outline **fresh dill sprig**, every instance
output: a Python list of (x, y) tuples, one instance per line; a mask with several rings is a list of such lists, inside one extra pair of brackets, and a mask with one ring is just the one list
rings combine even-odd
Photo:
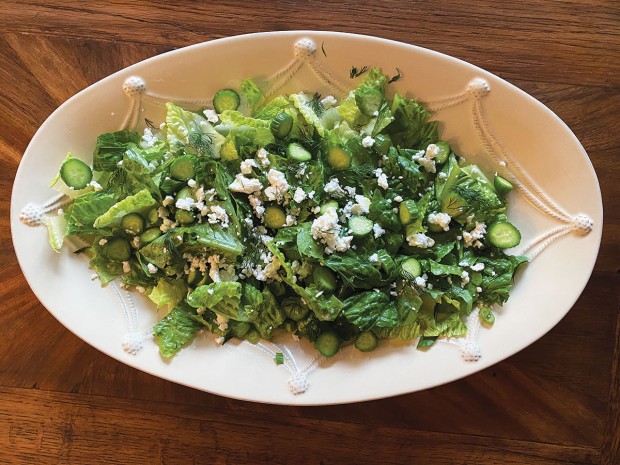
[(153, 121), (152, 121), (147, 118), (144, 119), (144, 120), (147, 127), (151, 129), (158, 129), (155, 125)]
[(325, 109), (321, 101), (321, 96), (318, 92), (313, 95), (313, 98), (309, 101), (307, 105), (311, 108), (318, 117), (321, 117)]
[(397, 82), (402, 76), (402, 74), (399, 68), (396, 68), (397, 74), (388, 80), (388, 84), (395, 82)]
[(359, 183), (361, 179), (372, 177), (373, 173), (373, 168), (369, 165), (365, 164), (348, 168), (339, 172), (338, 177), (342, 183), (349, 184)]
[(350, 77), (351, 79), (356, 78), (362, 75), (368, 71), (368, 66), (362, 66), (359, 70), (354, 66), (352, 66), (350, 72)]
[(189, 134), (188, 139), (188, 145), (198, 152), (199, 155), (204, 156), (213, 156), (212, 141), (212, 137), (201, 130), (197, 130)]
[(325, 45), (324, 42), (322, 42), (321, 47), (322, 53), (323, 53), (326, 58), (327, 56), (324, 46)]

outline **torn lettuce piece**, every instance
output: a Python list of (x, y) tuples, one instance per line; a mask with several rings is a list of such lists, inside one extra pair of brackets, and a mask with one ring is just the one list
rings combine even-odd
[(157, 203), (146, 188), (133, 195), (129, 196), (118, 202), (111, 207), (104, 213), (95, 219), (93, 225), (95, 228), (118, 227), (122, 218), (129, 213), (134, 213), (132, 212), (143, 214)]
[(167, 358), (171, 357), (177, 353), (180, 349), (194, 339), (197, 334), (204, 326), (196, 317), (197, 315), (195, 310), (186, 304), (181, 304), (173, 309), (170, 313), (154, 326), (153, 332), (156, 343), (158, 344), (161, 355)]

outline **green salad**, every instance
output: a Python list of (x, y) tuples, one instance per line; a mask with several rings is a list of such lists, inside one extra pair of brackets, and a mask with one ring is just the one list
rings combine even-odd
[(91, 166), (68, 154), (53, 184), (74, 199), (64, 211), (49, 220), (50, 242), (57, 251), (66, 236), (76, 236), (88, 245), (80, 249), (104, 286), (113, 280), (146, 295), (157, 307), (161, 318), (153, 330), (162, 355), (170, 358), (204, 329), (214, 334), (220, 344), (235, 338), (255, 343), (284, 331), (313, 342), (321, 354), (332, 357), (343, 344), (354, 344), (359, 351), (372, 351), (383, 339), (416, 340), (419, 348), (430, 347), (438, 338), (465, 336), (465, 319), (476, 307), (485, 326), (494, 324), (492, 305), (507, 301), (516, 269), (526, 258), (503, 253), (520, 242), (520, 232), (507, 220), (505, 195), (512, 189), (510, 182), (496, 175), (491, 177), (453, 152), (449, 144), (438, 139), (437, 121), (431, 121), (431, 114), (417, 101), (389, 91), (388, 78), (377, 68), (356, 79), (357, 84), (343, 100), (303, 92), (267, 99), (252, 79), (244, 80), (239, 89), (222, 89), (213, 96), (213, 107), (194, 112), (168, 102), (165, 120), (159, 127), (148, 120), (144, 132), (124, 131), (101, 134), (97, 139)]

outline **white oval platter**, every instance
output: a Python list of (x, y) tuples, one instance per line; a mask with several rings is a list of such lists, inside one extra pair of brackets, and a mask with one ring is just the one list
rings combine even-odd
[[(600, 245), (603, 212), (598, 180), (586, 153), (569, 128), (549, 109), (516, 87), (479, 68), (449, 56), (407, 44), (366, 36), (331, 32), (293, 31), (246, 35), (212, 41), (177, 50), (143, 61), (92, 85), (63, 104), (44, 123), (33, 138), (19, 166), (12, 193), (11, 226), (15, 250), (26, 279), (41, 302), (63, 325), (89, 344), (120, 361), (161, 378), (228, 397), (275, 404), (308, 405), (346, 403), (403, 394), (440, 385), (471, 374), (509, 357), (543, 336), (571, 309), (590, 277)], [(514, 253), (527, 253), (533, 260), (519, 276), (508, 303), (502, 308), (492, 329), (480, 329), (475, 313), (468, 321), (469, 333), (466, 339), (443, 341), (424, 353), (408, 343), (385, 343), (368, 355), (347, 348), (330, 360), (319, 359), (310, 344), (285, 338), (257, 345), (230, 342), (220, 347), (206, 334), (168, 362), (161, 358), (148, 330), (160, 317), (149, 301), (114, 284), (104, 288), (94, 280), (85, 260), (74, 256), (68, 246), (59, 255), (49, 248), (46, 229), (32, 226), (60, 206), (48, 185), (68, 151), (89, 162), (97, 134), (135, 125), (140, 129), (144, 117), (159, 123), (165, 114), (161, 103), (170, 100), (189, 106), (205, 103), (218, 89), (236, 85), (249, 76), (276, 92), (315, 91), (342, 96), (342, 90), (356, 85), (349, 77), (351, 66), (380, 66), (389, 75), (400, 71), (402, 78), (390, 86), (394, 90), (425, 102), (441, 122), (441, 134), (458, 152), (492, 172), (500, 172), (518, 186), (510, 195), (509, 216), (523, 234), (522, 244)], [(281, 350), (285, 355), (285, 365), (275, 365), (272, 354)], [(19, 219), (28, 204), (30, 226)]]

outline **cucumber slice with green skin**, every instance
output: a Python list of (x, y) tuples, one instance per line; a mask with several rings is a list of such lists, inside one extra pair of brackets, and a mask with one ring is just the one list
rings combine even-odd
[(412, 277), (410, 278), (415, 278), (421, 276), (422, 272), (421, 265), (417, 259), (413, 258), (405, 259), (401, 265), (402, 270)]
[(196, 269), (192, 269), (188, 274), (186, 280), (189, 286), (195, 286), (202, 280), (204, 276), (200, 271)]
[(350, 167), (352, 162), (352, 156), (346, 151), (341, 147), (335, 146), (329, 149), (326, 159), (328, 165), (335, 170), (342, 170)]
[(279, 229), (285, 226), (286, 222), (286, 214), (284, 210), (280, 207), (275, 205), (270, 205), (265, 208), (264, 216), (263, 217), (265, 226), (269, 228), (275, 229)]
[(310, 308), (303, 304), (300, 298), (296, 297), (288, 297), (282, 301), (281, 308), (286, 317), (292, 319), (290, 320), (299, 321), (305, 318), (310, 312)]
[(313, 277), (313, 281), (319, 288), (321, 290), (329, 292), (334, 292), (337, 288), (337, 278), (334, 272), (328, 268), (320, 266), (316, 266), (313, 270), (312, 277)]
[(434, 144), (438, 147), (437, 153), (435, 156), (435, 160), (439, 163), (443, 163), (447, 160), (449, 155), (450, 155), (451, 149), (448, 143), (444, 141), (440, 141)]
[(332, 331), (328, 331), (323, 333), (318, 336), (315, 342), (315, 348), (324, 356), (329, 358), (335, 355), (338, 351), (340, 347), (340, 340), (336, 333)]
[(226, 110), (237, 110), (240, 104), (240, 97), (238, 93), (234, 90), (230, 89), (222, 89), (215, 94), (213, 98), (213, 104), (215, 111), (219, 114)]
[(495, 175), (493, 184), (498, 195), (503, 196), (507, 195), (509, 192), (513, 190), (513, 185), (509, 181), (499, 175)]
[(374, 136), (375, 143), (373, 144), (373, 148), (381, 155), (387, 155), (389, 149), (392, 145), (392, 141), (389, 135), (383, 134), (378, 134)]
[(338, 202), (334, 200), (330, 200), (323, 203), (320, 207), (320, 215), (322, 215), (326, 213), (329, 209), (332, 209), (337, 210), (339, 206)]
[(488, 239), (491, 244), (501, 249), (508, 249), (517, 246), (521, 240), (521, 235), (519, 231), (515, 226), (508, 222), (496, 222), (489, 227), (487, 234)]
[(196, 189), (188, 186), (186, 186), (179, 190), (179, 191), (175, 197), (175, 201), (176, 201), (184, 199), (190, 199), (194, 201), (198, 200), (197, 199), (196, 196)]
[(378, 338), (373, 332), (369, 331), (363, 331), (356, 337), (354, 345), (356, 349), (362, 352), (369, 352), (374, 351), (378, 344)]
[(295, 142), (289, 144), (286, 150), (287, 155), (290, 159), (301, 162), (310, 161), (312, 157), (311, 153), (304, 148), (301, 144)]
[(292, 116), (286, 113), (282, 112), (273, 119), (270, 124), (270, 129), (273, 135), (277, 138), (282, 139), (289, 135), (292, 129), (294, 121)]
[(486, 327), (490, 327), (494, 325), (495, 319), (494, 313), (487, 307), (481, 307), (479, 311), (479, 318), (482, 325)]
[(155, 240), (163, 234), (159, 228), (160, 227), (153, 227), (147, 229), (140, 234), (140, 241), (142, 245), (145, 245)]
[(351, 234), (356, 237), (362, 237), (367, 235), (373, 230), (374, 222), (366, 217), (354, 215), (349, 218), (348, 223), (348, 228), (351, 230)]
[(467, 204), (466, 200), (459, 195), (453, 192), (443, 195), (441, 202), (441, 209), (443, 213), (447, 213), (453, 218), (459, 220), (463, 217), (467, 208)]
[(145, 219), (138, 213), (129, 213), (123, 217), (120, 223), (120, 227), (128, 233), (131, 234), (136, 235), (140, 234), (144, 230), (146, 223)]
[(119, 262), (128, 261), (131, 257), (131, 248), (130, 244), (127, 240), (120, 238), (113, 238), (104, 244), (102, 252), (109, 259), (113, 261)]
[(185, 225), (194, 223), (195, 219), (195, 215), (192, 211), (182, 210), (180, 209), (175, 212), (175, 220), (177, 223)]
[(170, 167), (170, 176), (177, 180), (186, 182), (191, 179), (195, 177), (195, 170), (193, 161), (192, 157), (185, 156), (181, 156), (173, 161)]
[(67, 158), (62, 165), (60, 169), (60, 176), (64, 183), (69, 187), (78, 190), (85, 188), (92, 180), (93, 175), (90, 167), (84, 162), (76, 158)]
[(399, 208), (399, 219), (402, 225), (407, 225), (416, 220), (419, 216), (419, 212), (415, 201), (411, 200), (405, 200), (400, 203)]
[(147, 222), (149, 225), (153, 225), (159, 223), (160, 219), (159, 215), (158, 208), (151, 208), (147, 213), (146, 218)]

